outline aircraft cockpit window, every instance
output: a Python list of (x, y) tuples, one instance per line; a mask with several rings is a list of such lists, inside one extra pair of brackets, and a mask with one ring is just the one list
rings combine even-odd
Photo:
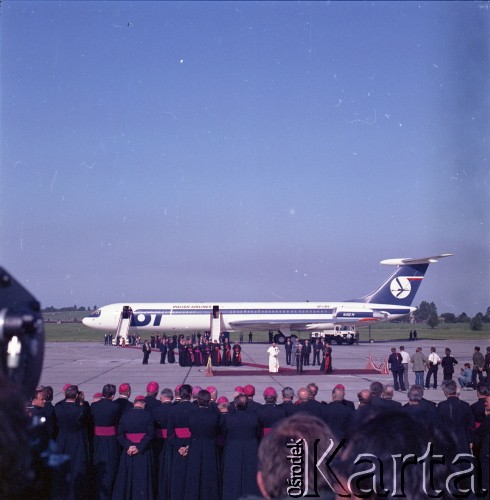
[(93, 312), (88, 317), (92, 318), (96, 318), (100, 317), (101, 311), (99, 308), (98, 310), (97, 310)]

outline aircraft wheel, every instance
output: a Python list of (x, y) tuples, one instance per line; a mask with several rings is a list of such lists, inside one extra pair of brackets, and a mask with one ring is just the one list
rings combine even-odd
[(274, 334), (273, 340), (276, 344), (280, 344), (281, 345), (285, 344), (286, 340), (286, 338), (283, 333), (279, 333), (275, 335)]

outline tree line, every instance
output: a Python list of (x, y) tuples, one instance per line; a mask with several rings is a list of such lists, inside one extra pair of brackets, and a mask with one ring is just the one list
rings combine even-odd
[(485, 323), (490, 323), (490, 305), (487, 309), (485, 314), (480, 312), (471, 318), (463, 311), (458, 317), (453, 313), (449, 313), (449, 312), (438, 315), (436, 306), (434, 302), (422, 301), (415, 312), (413, 313), (413, 317), (416, 322), (426, 322), (431, 328), (435, 328), (442, 321), (446, 323), (469, 323), (471, 330), (479, 331), (482, 330)]
[(68, 307), (56, 308), (52, 306), (46, 307), (42, 309), (43, 314), (44, 313), (61, 312), (77, 312), (75, 311), (83, 312), (87, 311), (96, 310), (98, 306), (94, 305), (92, 310), (90, 306), (86, 306), (88, 307), (83, 306), (77, 307), (77, 305), (73, 305), (75, 306)]

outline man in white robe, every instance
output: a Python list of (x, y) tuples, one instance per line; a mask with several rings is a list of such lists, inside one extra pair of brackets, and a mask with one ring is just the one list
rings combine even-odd
[(268, 352), (269, 356), (269, 372), (272, 373), (277, 373), (279, 370), (279, 362), (278, 358), (279, 354), (279, 349), (274, 342), (269, 348), (267, 352)]

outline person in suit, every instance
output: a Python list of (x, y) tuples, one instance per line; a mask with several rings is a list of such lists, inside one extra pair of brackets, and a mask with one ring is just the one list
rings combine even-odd
[(443, 380), (451, 380), (453, 376), (454, 370), (454, 366), (459, 362), (451, 355), (451, 351), (449, 348), (445, 348), (445, 356), (441, 360), (441, 364), (443, 371)]
[(298, 341), (295, 352), (296, 364), (296, 373), (298, 374), (302, 374), (303, 372), (303, 362), (304, 358), (302, 352), (303, 346), (300, 341), (299, 343)]
[(159, 351), (160, 349), (160, 364), (165, 364), (166, 360), (167, 352), (168, 348), (167, 344), (167, 340), (166, 338), (162, 338), (160, 342)]
[(284, 346), (285, 350), (286, 358), (286, 365), (288, 365), (288, 366), (292, 364), (291, 360), (292, 354), (292, 347), (291, 338), (287, 338)]
[(143, 346), (142, 345), (143, 359), (142, 364), (148, 364), (149, 358), (151, 352), (151, 348), (149, 343), (148, 340), (145, 340)]
[(309, 366), (310, 364), (310, 358), (312, 350), (310, 342), (308, 339), (305, 339), (303, 349), (303, 362), (304, 366)]
[(395, 347), (391, 348), (391, 353), (388, 359), (388, 363), (393, 376), (394, 383), (394, 387), (396, 391), (404, 391), (406, 390), (404, 382), (404, 370), (400, 353), (397, 353)]
[(313, 359), (312, 366), (318, 365), (318, 367), (321, 363), (320, 358), (320, 353), (322, 350), (322, 346), (321, 339), (317, 338), (313, 341), (312, 349), (313, 353)]

